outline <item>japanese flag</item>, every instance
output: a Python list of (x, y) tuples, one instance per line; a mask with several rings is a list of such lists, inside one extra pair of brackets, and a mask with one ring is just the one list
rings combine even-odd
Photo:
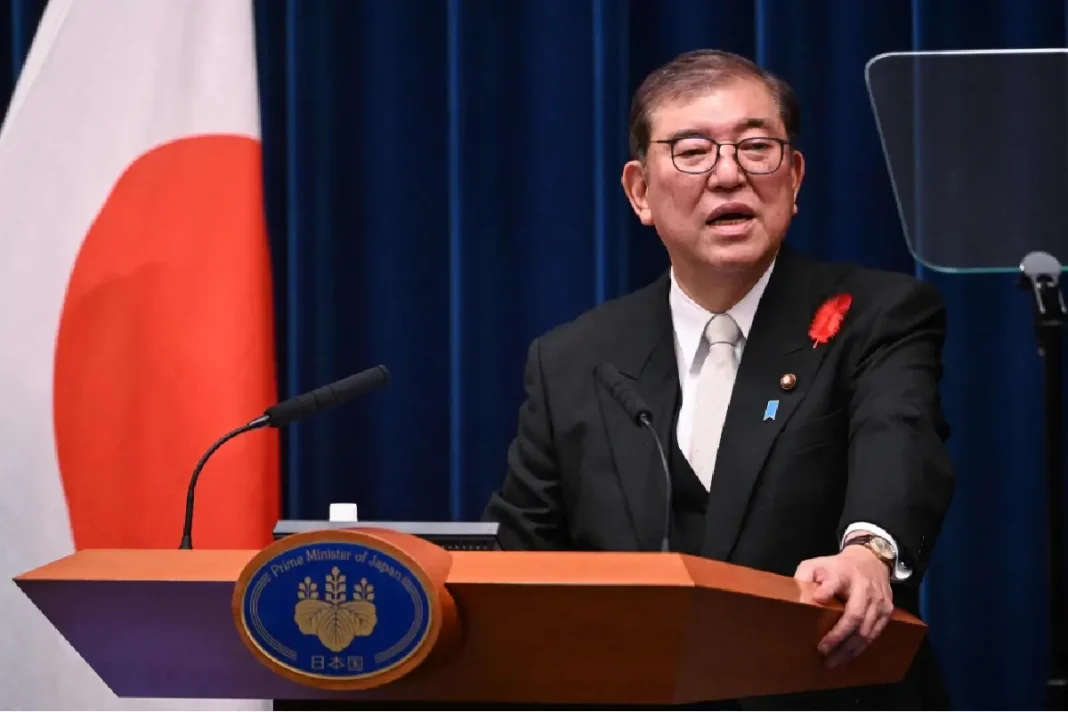
[[(0, 131), (0, 522), (0, 622), (0, 705), (11, 708), (264, 707), (261, 702), (119, 700), (12, 582), (13, 577), (84, 548), (176, 548), (180, 540), (186, 488), (196, 460), (219, 435), (255, 417), (275, 400), (270, 263), (264, 222), (252, 0), (52, 0), (46, 9)], [(198, 486), (194, 543), (197, 548), (261, 548), (280, 514), (276, 431), (263, 429), (230, 442), (209, 461)]]

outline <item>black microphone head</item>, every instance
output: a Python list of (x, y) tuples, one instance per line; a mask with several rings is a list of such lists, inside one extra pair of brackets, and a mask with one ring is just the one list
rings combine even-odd
[(367, 392), (378, 388), (388, 384), (391, 379), (391, 375), (387, 368), (383, 365), (379, 365), (361, 373), (355, 374), (349, 378), (355, 379), (359, 378), (361, 383), (367, 384), (368, 388)]
[(624, 381), (624, 377), (613, 364), (608, 361), (597, 366), (596, 371), (598, 377), (604, 384), (610, 388), (614, 387), (615, 385)]
[(596, 368), (598, 377), (636, 425), (642, 425), (643, 421), (652, 422), (652, 412), (638, 393), (612, 363), (603, 363)]
[(385, 386), (390, 381), (391, 375), (384, 365), (379, 365), (296, 397), (291, 398), (268, 409), (265, 413), (271, 427), (281, 427), (296, 420), (307, 417), (315, 413), (364, 395)]

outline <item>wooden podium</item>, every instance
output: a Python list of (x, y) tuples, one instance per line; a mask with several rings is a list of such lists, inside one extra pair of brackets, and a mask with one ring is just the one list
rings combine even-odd
[(406, 533), (366, 530), (357, 536), (397, 552), (424, 573), (437, 610), (426, 649), (361, 690), (330, 689), (272, 669), (235, 623), (239, 617), (234, 588), (248, 582), (250, 564), (264, 552), (201, 550), (84, 550), (15, 578), (16, 583), (117, 695), (145, 697), (399, 701), (450, 701), (559, 704), (673, 704), (890, 682), (902, 679), (927, 629), (922, 621), (899, 610), (878, 640), (857, 659), (834, 670), (825, 669), (816, 650), (817, 641), (837, 620), (842, 606), (819, 606), (807, 597), (812, 588), (790, 578), (684, 555), (657, 553), (546, 553), (446, 550)]

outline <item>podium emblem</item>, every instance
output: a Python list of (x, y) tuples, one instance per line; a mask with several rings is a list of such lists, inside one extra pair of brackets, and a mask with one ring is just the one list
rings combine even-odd
[(308, 576), (298, 584), (298, 602), (295, 607), (295, 619), (301, 633), (316, 635), (324, 646), (335, 653), (345, 650), (357, 636), (369, 636), (373, 632), (377, 619), (377, 610), (374, 604), (374, 587), (365, 577), (353, 587), (351, 600), (348, 600), (346, 575), (342, 574), (339, 567), (334, 566), (326, 578), (325, 597), (321, 598), (316, 582)]
[(276, 541), (251, 560), (239, 579), (234, 594), (235, 619), (244, 642), (262, 662), (288, 678), (311, 686), (338, 689), (363, 689), (397, 677), (396, 668), (418, 664), (433, 627), (433, 588), (423, 571), (400, 550), (365, 533), (353, 531), (326, 531), (292, 536)]

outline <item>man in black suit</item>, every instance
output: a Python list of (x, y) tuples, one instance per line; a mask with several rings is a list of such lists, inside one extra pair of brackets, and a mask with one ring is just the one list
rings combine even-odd
[[(804, 158), (794, 145), (800, 115), (790, 86), (741, 57), (704, 50), (681, 56), (649, 76), (635, 94), (631, 117), (631, 161), (623, 168), (622, 185), (639, 220), (655, 228), (670, 255), (671, 269), (653, 284), (605, 304), (535, 340), (530, 348), (517, 436), (509, 449), (507, 478), (488, 504), (486, 518), (500, 523), (500, 542), (507, 549), (596, 550), (659, 550), (665, 531), (673, 550), (773, 572), (818, 584), (817, 601), (844, 600), (844, 615), (817, 647), (832, 667), (854, 657), (879, 635), (895, 605), (919, 613), (918, 589), (954, 487), (938, 390), (945, 325), (944, 309), (936, 290), (906, 275), (812, 261), (783, 244), (804, 176)], [(777, 700), (747, 700), (745, 706), (905, 708), (945, 706), (927, 643), (904, 682), (884, 689), (842, 690)], [(596, 376), (605, 363), (616, 367), (648, 405), (667, 456), (672, 482), (670, 523), (665, 522), (666, 485), (654, 441), (638, 428)]]

